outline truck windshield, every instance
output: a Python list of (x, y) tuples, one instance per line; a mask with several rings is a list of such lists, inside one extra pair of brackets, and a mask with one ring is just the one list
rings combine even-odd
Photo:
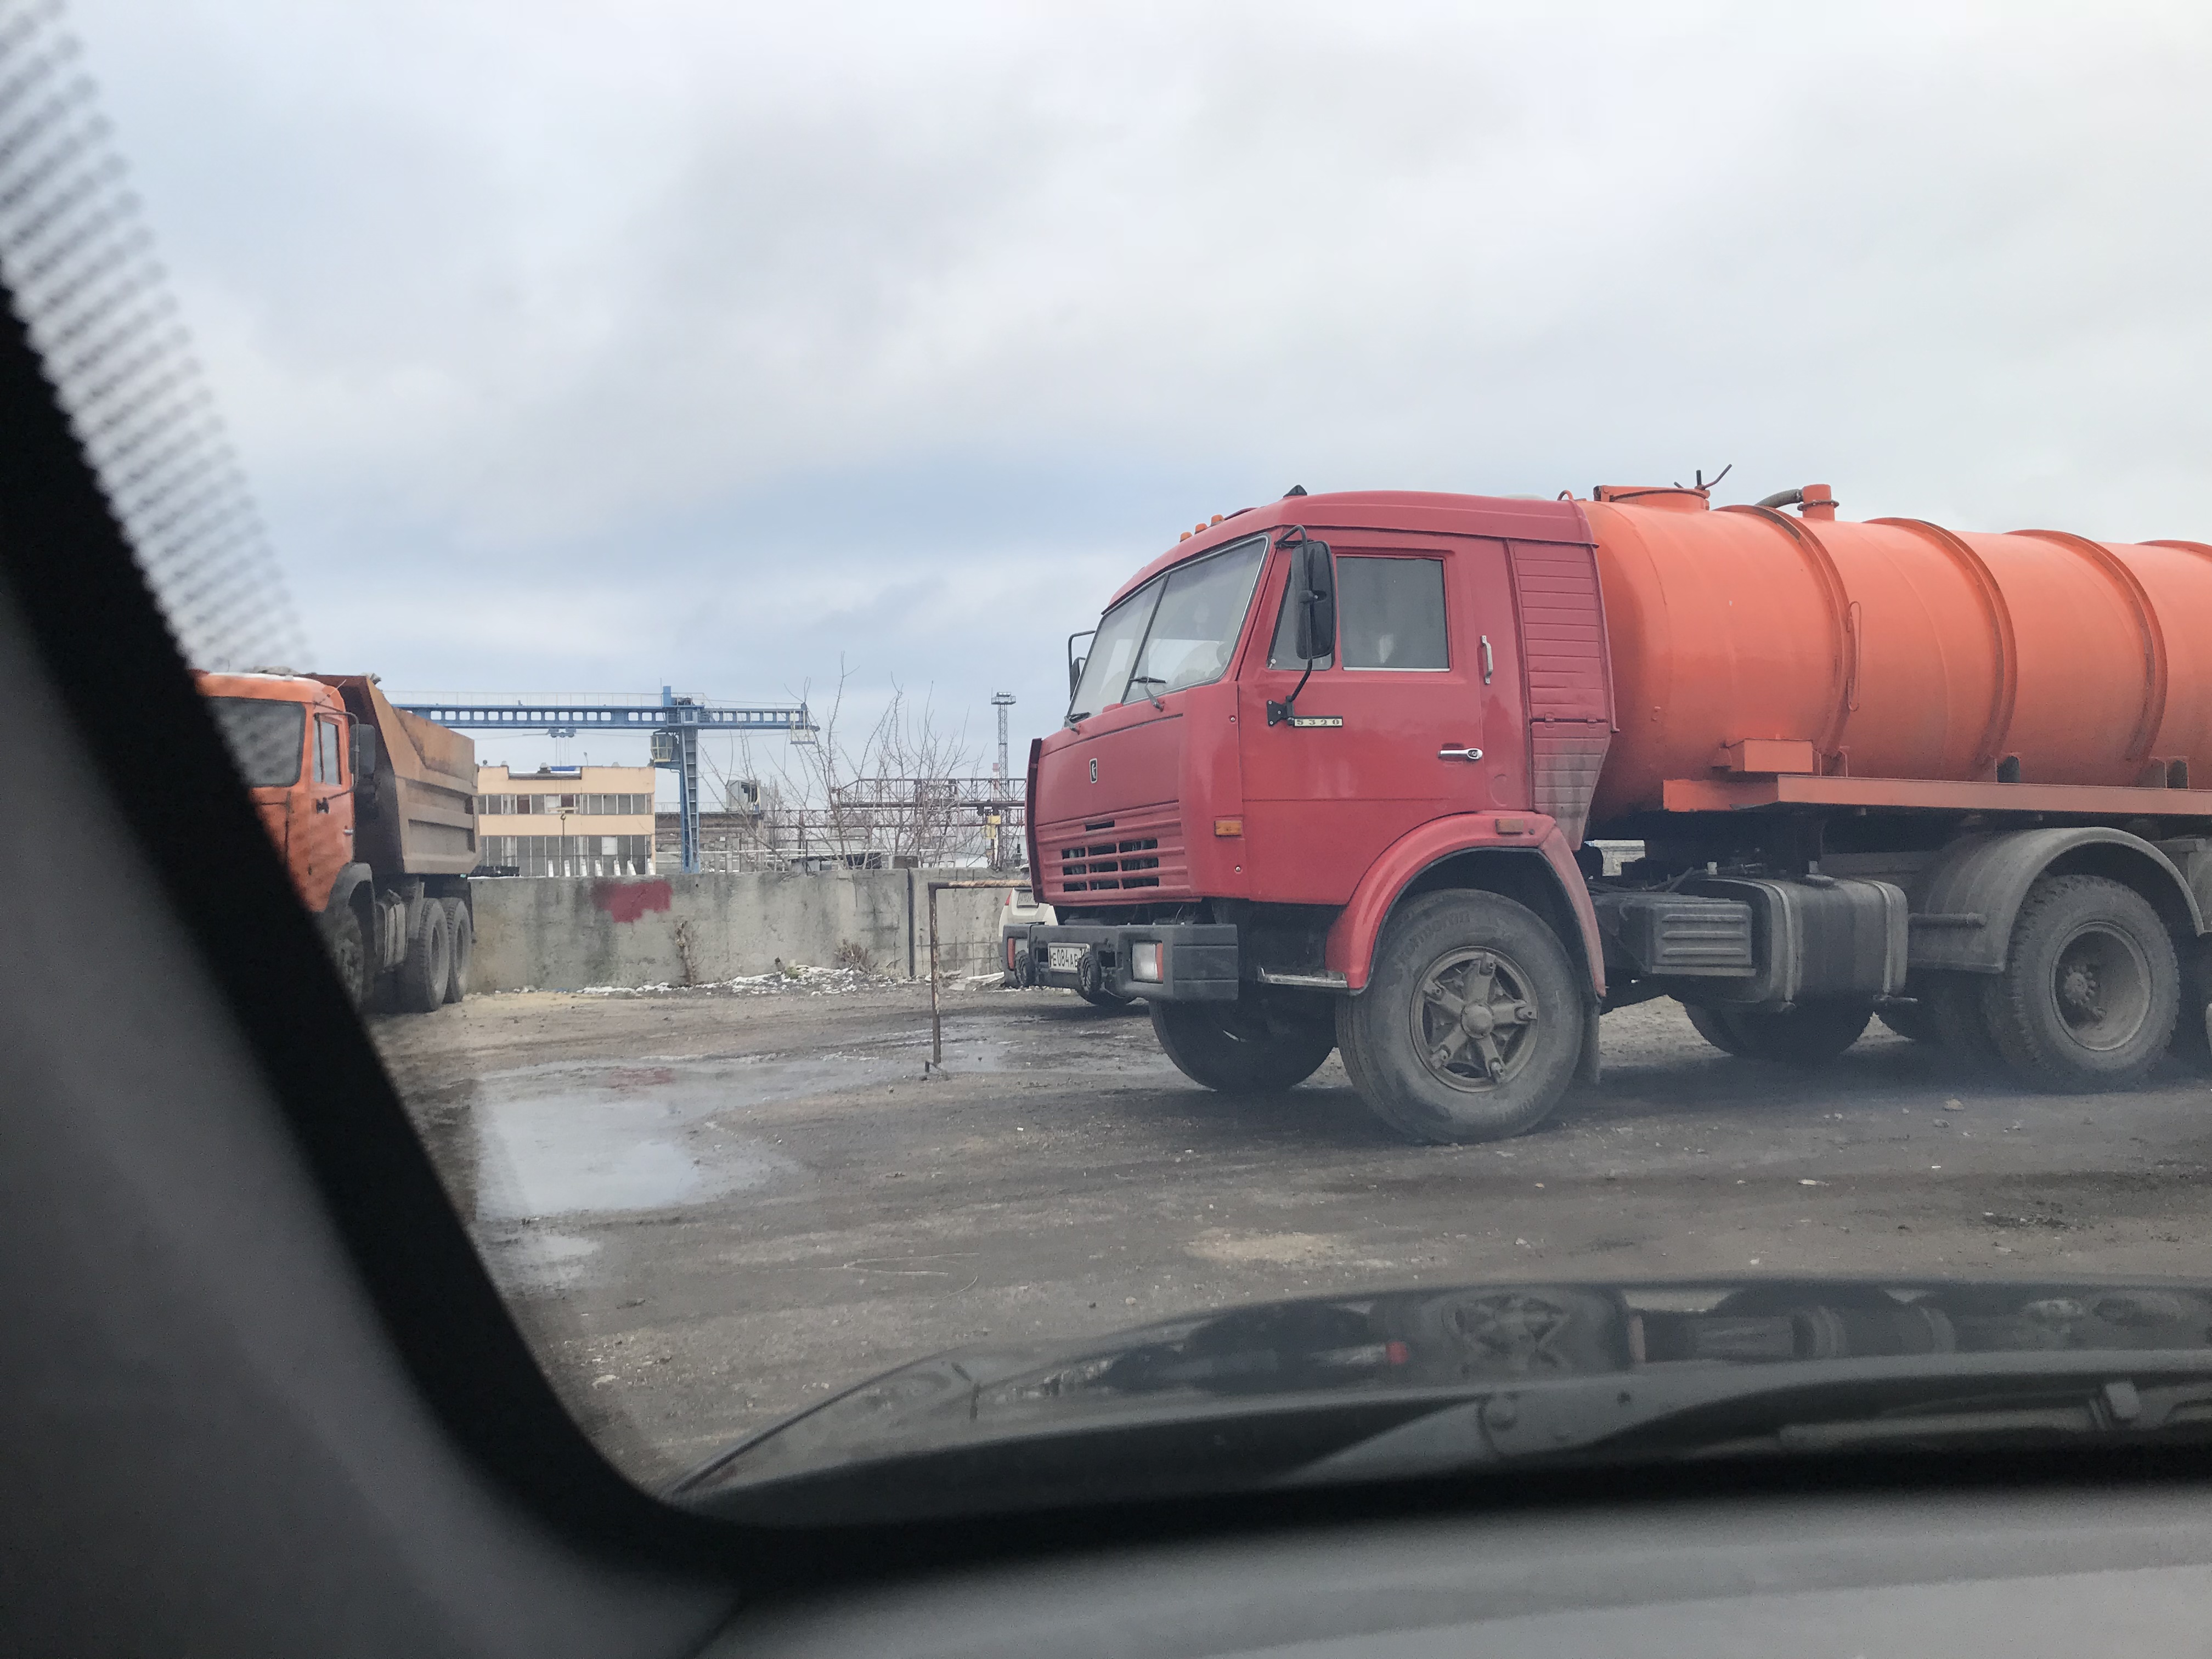
[(1102, 618), (1067, 717), (1072, 723), (1135, 695), (1156, 696), (1217, 680), (1225, 671), (1249, 605), (1267, 547), (1262, 535), (1185, 564), (1139, 590)]
[(1094, 638), (1066, 720), (1071, 723), (1088, 717), (1122, 699), (1139, 647), (1145, 637), (1165, 582), (1156, 579), (1105, 613)]
[(302, 761), (305, 709), (297, 703), (255, 698), (216, 697), (209, 699), (209, 706), (230, 748), (245, 781), (251, 787), (289, 787), (298, 782)]

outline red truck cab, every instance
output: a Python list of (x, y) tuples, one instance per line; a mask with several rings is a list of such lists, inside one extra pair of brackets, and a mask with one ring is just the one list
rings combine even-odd
[[(1575, 856), (1612, 719), (1600, 595), (1588, 525), (1575, 503), (1376, 491), (1291, 497), (1201, 527), (1118, 591), (1078, 662), (1066, 727), (1035, 746), (1031, 782), (1032, 866), (1038, 896), (1056, 908), (1058, 926), (1034, 930), (1026, 961), (1032, 981), (1115, 992), (1151, 1001), (1164, 1047), (1195, 1078), (1226, 1088), (1317, 1066), (1338, 1039), (1329, 1000), (1365, 991), (1383, 918), (1430, 872), (1450, 860), (1482, 858), (1486, 884), (1542, 918), (1562, 939), (1571, 981), (1534, 1006), (1534, 984), (1509, 984), (1512, 1005), (1534, 1018), (1593, 1024), (1604, 982), (1597, 934)], [(1298, 615), (1308, 579), (1330, 589), (1323, 635), (1300, 654)]]

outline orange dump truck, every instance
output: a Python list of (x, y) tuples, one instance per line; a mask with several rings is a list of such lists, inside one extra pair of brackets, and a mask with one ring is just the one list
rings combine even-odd
[(304, 904), (318, 919), (333, 962), (358, 1004), (379, 994), (406, 1011), (426, 1012), (463, 997), (475, 938), (467, 878), (477, 862), (473, 741), (463, 735), (392, 707), (368, 676), (204, 673), (196, 677), (275, 844), (283, 856)]
[[(1902, 518), (1850, 522), (1818, 484), (1717, 511), (1703, 489), (1615, 487), (1558, 501), (1383, 491), (1288, 497), (1204, 524), (1126, 582), (1073, 661), (1066, 725), (1032, 750), (1028, 797), (1036, 893), (1054, 915), (1005, 942), (1014, 980), (1146, 1000), (1167, 1055), (1198, 1082), (1244, 1092), (1290, 1087), (1336, 1051), (1377, 1115), (1421, 1139), (1482, 1139), (1540, 1121), (1575, 1075), (1595, 1076), (1601, 1013), (1655, 996), (1676, 998), (1706, 1038), (1735, 1054), (1814, 1063), (1840, 1054), (1875, 1018), (2045, 1089), (2116, 1088), (2145, 1076), (2170, 1044), (2203, 1059), (2212, 994), (2212, 546), (2185, 541), (2110, 544), (2056, 530), (1970, 534)], [(1588, 836), (1642, 843), (1641, 857), (1611, 868)]]

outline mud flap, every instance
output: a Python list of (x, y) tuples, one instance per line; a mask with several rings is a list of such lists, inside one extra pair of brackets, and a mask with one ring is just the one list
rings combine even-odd
[(1601, 1011), (1596, 1002), (1586, 1000), (1583, 1040), (1575, 1073), (1576, 1083), (1595, 1088), (1601, 1083), (1601, 1064), (1600, 1036)]

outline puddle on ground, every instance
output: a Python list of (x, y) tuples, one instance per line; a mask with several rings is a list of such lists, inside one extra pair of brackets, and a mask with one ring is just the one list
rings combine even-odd
[[(475, 1213), (480, 1224), (678, 1207), (787, 1183), (801, 1176), (800, 1165), (767, 1142), (732, 1130), (720, 1118), (762, 1103), (915, 1078), (911, 1054), (836, 1052), (804, 1056), (744, 1056), (605, 1064), (550, 1063), (487, 1075), (471, 1085)], [(1007, 1061), (1003, 1048), (970, 1045), (957, 1055), (963, 1071), (1002, 1070)]]

